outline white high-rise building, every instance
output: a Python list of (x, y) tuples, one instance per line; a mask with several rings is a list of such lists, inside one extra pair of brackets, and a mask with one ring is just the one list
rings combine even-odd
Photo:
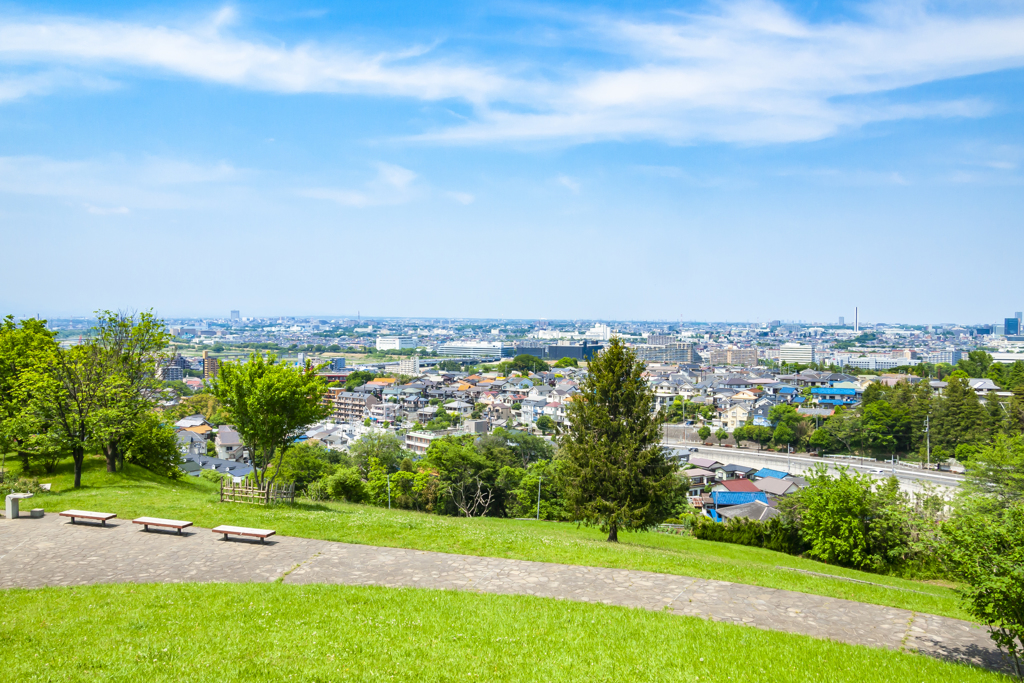
[(417, 344), (417, 338), (410, 336), (378, 336), (376, 340), (376, 350), (398, 350), (408, 348), (416, 348)]
[(808, 365), (815, 362), (815, 347), (793, 342), (789, 342), (782, 345), (779, 351), (779, 358), (782, 363), (796, 363)]
[(399, 374), (411, 376), (420, 376), (420, 368), (418, 355), (408, 359), (401, 359), (399, 362)]
[(607, 341), (611, 339), (612, 331), (609, 325), (600, 323), (596, 323), (591, 330), (585, 333), (584, 337), (589, 340)]

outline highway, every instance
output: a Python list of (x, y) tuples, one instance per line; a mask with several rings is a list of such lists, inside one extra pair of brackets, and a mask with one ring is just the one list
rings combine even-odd
[[(869, 459), (853, 458), (848, 456), (820, 458), (802, 454), (788, 454), (767, 451), (709, 446), (696, 442), (668, 443), (661, 444), (668, 448), (698, 448), (697, 457), (712, 458), (724, 463), (745, 464), (737, 461), (753, 459), (765, 461), (765, 466), (787, 471), (791, 471), (798, 468), (802, 471), (808, 470), (820, 463), (830, 467), (843, 466), (866, 473), (870, 470), (884, 469), (887, 475), (893, 472), (892, 464)], [(950, 487), (959, 487), (964, 478), (960, 475), (944, 472), (924, 471), (915, 467), (900, 464), (894, 470), (898, 479), (920, 483), (928, 483)]]

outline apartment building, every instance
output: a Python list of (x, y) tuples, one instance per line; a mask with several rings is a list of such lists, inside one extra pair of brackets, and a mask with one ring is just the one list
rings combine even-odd
[(694, 344), (687, 342), (673, 342), (666, 344), (642, 344), (634, 346), (633, 349), (639, 360), (646, 362), (677, 363), (692, 363), (699, 362), (699, 358), (694, 349)]
[(815, 362), (815, 348), (814, 346), (791, 342), (787, 342), (782, 345), (779, 351), (779, 360), (784, 363), (795, 363), (808, 365)]
[(330, 387), (324, 401), (334, 406), (333, 420), (340, 422), (361, 422), (368, 416), (372, 407), (380, 403), (379, 399), (371, 393), (346, 392), (342, 388)]
[(209, 356), (209, 352), (204, 349), (202, 362), (203, 366), (203, 379), (212, 379), (217, 377), (219, 366), (217, 359)]
[(713, 365), (733, 365), (749, 367), (758, 365), (758, 357), (757, 350), (752, 348), (745, 349), (730, 345), (724, 348), (716, 349), (711, 349), (709, 361)]

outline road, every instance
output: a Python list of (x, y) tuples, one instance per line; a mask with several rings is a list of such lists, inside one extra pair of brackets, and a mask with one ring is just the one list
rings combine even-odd
[[(764, 461), (765, 465), (791, 472), (797, 469), (804, 471), (811, 469), (817, 464), (823, 464), (834, 470), (837, 465), (846, 466), (864, 473), (874, 469), (884, 469), (888, 473), (892, 472), (891, 464), (868, 459), (844, 457), (840, 458), (823, 458), (813, 457), (806, 454), (793, 454), (789, 455), (768, 451), (708, 446), (698, 442), (683, 442), (681, 443), (662, 443), (669, 448), (677, 448), (681, 447), (698, 448), (698, 457), (705, 455), (726, 463), (744, 464), (736, 461), (740, 459), (754, 459)], [(925, 471), (904, 465), (898, 465), (894, 471), (898, 479), (919, 484), (927, 483), (956, 488), (964, 481), (962, 475)]]

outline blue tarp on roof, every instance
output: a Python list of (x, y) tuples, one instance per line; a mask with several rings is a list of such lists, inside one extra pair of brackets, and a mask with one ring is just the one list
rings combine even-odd
[(716, 522), (721, 522), (722, 520), (715, 510), (709, 510), (708, 513), (711, 519)]
[(752, 476), (761, 478), (770, 477), (778, 479), (783, 479), (789, 475), (785, 472), (775, 470), (768, 468), (762, 468), (753, 475)]
[(724, 506), (739, 505), (759, 501), (767, 504), (767, 495), (763, 492), (749, 492), (713, 491), (710, 495), (714, 504), (721, 507)]
[(856, 390), (852, 388), (813, 388), (811, 391), (812, 394), (823, 395), (829, 395), (856, 396)]
[(792, 393), (796, 393), (796, 389), (792, 387), (781, 387), (778, 391), (778, 393), (785, 393), (787, 394)]

